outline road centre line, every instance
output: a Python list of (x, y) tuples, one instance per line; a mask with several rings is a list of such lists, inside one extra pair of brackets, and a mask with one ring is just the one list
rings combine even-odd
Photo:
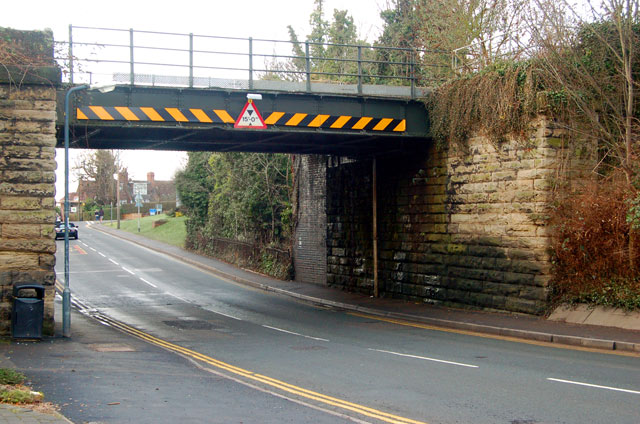
[(106, 255), (100, 252), (98, 252), (99, 255), (106, 258)]
[(110, 258), (108, 258), (108, 260), (115, 264), (116, 265), (120, 266), (119, 265), (119, 263), (114, 260)]
[(218, 311), (206, 308), (203, 309), (205, 309), (216, 314), (224, 316), (228, 318), (235, 319), (233, 320), (243, 321), (242, 319), (226, 314)]
[(594, 388), (603, 389), (628, 393), (640, 395), (640, 391), (618, 388), (607, 386), (598, 385), (587, 383), (560, 379), (552, 378), (547, 378), (547, 380), (557, 382), (582, 386)]
[(444, 360), (426, 357), (414, 355), (400, 353), (396, 352), (370, 348), (367, 350), (395, 355), (405, 357), (435, 362), (465, 367), (472, 368), (479, 368), (479, 366), (462, 363)]
[(87, 246), (90, 247), (88, 248), (95, 252), (97, 252), (97, 250), (95, 248)]
[(89, 314), (106, 325), (116, 328), (149, 343), (212, 366), (220, 370), (269, 387), (326, 405), (328, 405), (369, 417), (388, 423), (405, 424), (427, 424), (423, 422), (392, 414), (337, 398), (332, 397), (297, 386), (226, 363), (197, 352), (155, 337), (113, 319), (98, 312)]
[(298, 333), (282, 329), (266, 325), (262, 325), (262, 327), (289, 334), (302, 337), (319, 341), (322, 341), (329, 342), (329, 340), (323, 338), (319, 338), (305, 335)]
[(124, 267), (121, 267), (123, 270), (133, 275), (134, 275), (136, 274), (132, 271)]
[(186, 303), (192, 303), (186, 299), (183, 298), (173, 294), (169, 292), (165, 292), (165, 294), (173, 297)]
[(140, 277), (140, 280), (148, 285), (152, 287), (156, 288), (158, 287), (154, 284), (148, 281), (143, 278)]

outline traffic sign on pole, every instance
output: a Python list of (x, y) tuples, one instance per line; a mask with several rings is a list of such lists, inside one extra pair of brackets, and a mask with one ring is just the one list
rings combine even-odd
[(234, 128), (255, 129), (266, 129), (267, 126), (255, 105), (252, 99), (249, 99), (245, 105), (242, 111), (238, 117), (234, 125)]

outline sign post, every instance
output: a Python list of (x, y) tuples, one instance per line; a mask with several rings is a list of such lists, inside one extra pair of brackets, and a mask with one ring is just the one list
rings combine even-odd
[[(142, 205), (142, 195), (139, 193), (137, 193), (135, 198), (136, 202), (138, 217), (138, 232), (140, 232), (140, 208)], [(145, 188), (146, 190), (146, 186), (145, 184)]]

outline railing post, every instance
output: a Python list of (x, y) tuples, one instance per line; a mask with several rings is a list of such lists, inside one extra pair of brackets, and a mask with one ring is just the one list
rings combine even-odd
[(415, 77), (415, 66), (414, 53), (412, 50), (410, 58), (410, 80), (411, 84), (410, 93), (412, 99), (415, 99), (416, 95), (415, 84), (416, 75)]
[(69, 25), (69, 44), (68, 48), (69, 54), (69, 58), (70, 84), (72, 84), (73, 86), (74, 80), (74, 70), (73, 49), (73, 42), (72, 29), (72, 25)]
[(357, 52), (358, 59), (357, 66), (358, 64), (358, 94), (362, 95), (363, 91), (362, 80), (362, 46), (358, 45), (358, 54)]
[(249, 37), (249, 90), (253, 90), (253, 42), (252, 37)]
[(305, 60), (306, 82), (306, 86), (307, 92), (311, 92), (311, 65), (309, 49), (309, 42), (305, 40)]
[(130, 85), (134, 85), (135, 81), (134, 66), (134, 31), (131, 27), (130, 30), (130, 81)]
[(193, 88), (194, 81), (193, 74), (193, 54), (194, 56), (193, 49), (193, 33), (190, 33), (189, 36), (189, 88)]

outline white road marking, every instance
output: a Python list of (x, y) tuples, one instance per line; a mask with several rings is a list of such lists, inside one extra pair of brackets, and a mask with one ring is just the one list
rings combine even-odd
[(129, 273), (133, 275), (134, 275), (136, 274), (132, 271), (124, 267), (120, 267), (124, 270)]
[(168, 292), (165, 292), (165, 294), (166, 294), (173, 297), (186, 303), (192, 303), (187, 300), (183, 298)]
[(95, 252), (97, 252), (97, 250), (95, 248), (91, 247), (88, 248)]
[(99, 253), (98, 251), (99, 255), (101, 255), (101, 256), (106, 258), (106, 255), (100, 252)]
[(157, 286), (142, 278), (140, 278), (140, 280), (149, 285), (152, 287), (157, 288)]
[(110, 258), (109, 257), (109, 261), (110, 261), (116, 265), (120, 266), (119, 265), (119, 263)]
[(242, 319), (226, 314), (221, 312), (210, 309), (206, 309), (213, 313), (227, 317), (235, 320), (242, 321)]
[(263, 327), (277, 331), (293, 335), (302, 337), (319, 341), (322, 341), (329, 342), (329, 340), (323, 338), (319, 338), (305, 335), (282, 329), (266, 325), (262, 325)]
[(479, 368), (478, 366), (456, 362), (426, 357), (414, 355), (400, 353), (391, 351), (382, 350), (369, 348), (368, 350), (373, 351), (395, 355), (405, 357), (430, 361), (435, 362), (465, 367), (472, 368)]
[(640, 396), (640, 391), (618, 388), (607, 386), (598, 385), (586, 383), (567, 380), (558, 379), (554, 378), (547, 378), (547, 380), (551, 381), (564, 383), (583, 386), (594, 388), (604, 389), (613, 391), (626, 392), (624, 393), (639, 394)]
[(80, 244), (84, 245), (85, 247), (89, 247), (87, 244), (81, 241)]

